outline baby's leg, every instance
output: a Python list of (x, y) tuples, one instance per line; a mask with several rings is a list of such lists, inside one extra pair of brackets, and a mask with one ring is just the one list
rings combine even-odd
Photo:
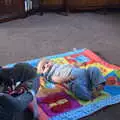
[(83, 100), (92, 100), (92, 92), (87, 89), (88, 88), (83, 85), (77, 84), (75, 87), (75, 95), (79, 98)]
[(104, 87), (105, 80), (101, 73), (99, 69), (95, 67), (90, 67), (90, 69), (89, 67), (87, 71), (88, 73), (89, 79), (88, 83), (88, 87), (92, 92), (93, 97), (95, 97), (95, 98), (101, 95), (100, 91), (101, 92), (102, 89), (103, 91)]
[(73, 68), (72, 72), (72, 76), (76, 77), (75, 78), (75, 80), (71, 81), (69, 85), (72, 92), (79, 98), (83, 100), (92, 100), (92, 94), (91, 90), (88, 89), (88, 78), (87, 74), (86, 69)]
[(85, 84), (81, 84), (81, 82), (78, 82), (81, 80), (77, 79), (69, 83), (69, 88), (75, 95), (77, 97), (82, 100), (92, 100), (92, 92), (89, 90), (88, 89), (86, 85)]
[(91, 67), (87, 69), (87, 71), (89, 79), (88, 78), (89, 82), (88, 80), (88, 87), (89, 85), (90, 84), (92, 88), (97, 88), (98, 86), (99, 90), (103, 89), (102, 85), (103, 86), (102, 84), (105, 83), (105, 80), (101, 73), (99, 69), (95, 67)]

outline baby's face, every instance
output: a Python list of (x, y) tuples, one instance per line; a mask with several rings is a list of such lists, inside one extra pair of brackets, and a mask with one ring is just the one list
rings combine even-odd
[(44, 66), (46, 68), (51, 67), (52, 63), (49, 61), (45, 63)]
[(43, 65), (42, 67), (43, 73), (48, 71), (51, 67), (52, 66), (52, 62), (50, 61), (46, 61)]

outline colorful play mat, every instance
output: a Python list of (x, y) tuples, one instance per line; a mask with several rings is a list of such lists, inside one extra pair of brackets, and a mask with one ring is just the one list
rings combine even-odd
[[(40, 79), (43, 89), (48, 89), (47, 93), (45, 96), (40, 95), (42, 90), (41, 88), (39, 91), (40, 94), (37, 95), (38, 106), (39, 114), (40, 112), (39, 120), (76, 120), (89, 115), (107, 106), (118, 103), (120, 102), (120, 68), (119, 66), (110, 64), (104, 60), (99, 56), (95, 54), (95, 53), (88, 49), (73, 49), (75, 50), (69, 52), (55, 55), (51, 56), (47, 56), (46, 58), (50, 59), (59, 64), (74, 64), (78, 62), (82, 63), (86, 63), (80, 68), (87, 68), (93, 66), (94, 66), (98, 67), (101, 71), (106, 80), (106, 85), (101, 93), (101, 96), (98, 97), (92, 101), (85, 101), (81, 100), (76, 97), (67, 89), (65, 85), (61, 86), (57, 85), (57, 87), (55, 84), (48, 82), (44, 82), (42, 78)], [(34, 59), (36, 60), (25, 61), (27, 62), (34, 66), (36, 66), (40, 59)], [(61, 89), (50, 92), (51, 90), (49, 89), (53, 89), (56, 88), (63, 88)], [(14, 64), (10, 64), (7, 66), (11, 66)]]

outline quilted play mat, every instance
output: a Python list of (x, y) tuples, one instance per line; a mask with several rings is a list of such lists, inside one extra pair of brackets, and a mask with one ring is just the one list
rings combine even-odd
[[(40, 78), (41, 84), (44, 90), (44, 93), (40, 88), (37, 96), (38, 108), (40, 114), (39, 119), (40, 120), (76, 120), (89, 115), (107, 106), (118, 103), (120, 102), (120, 68), (119, 66), (110, 64), (97, 55), (95, 53), (88, 49), (76, 49), (74, 50), (66, 53), (49, 56), (45, 57), (49, 59), (50, 59), (59, 64), (66, 64), (66, 63), (70, 64), (74, 64), (78, 62), (82, 63), (86, 63), (84, 64), (83, 64), (82, 68), (87, 68), (93, 66), (94, 66), (98, 67), (101, 71), (106, 80), (106, 84), (103, 91), (101, 92), (101, 96), (98, 97), (92, 101), (85, 101), (81, 100), (76, 97), (67, 89), (65, 85), (61, 86), (57, 85), (57, 87), (55, 84), (47, 82), (44, 82), (42, 78)], [(36, 66), (40, 59), (34, 59), (36, 60), (25, 61), (27, 62), (34, 66)], [(12, 66), (12, 64), (11, 64), (7, 66)], [(51, 92), (52, 88), (54, 90)], [(43, 95), (40, 94), (43, 92)]]

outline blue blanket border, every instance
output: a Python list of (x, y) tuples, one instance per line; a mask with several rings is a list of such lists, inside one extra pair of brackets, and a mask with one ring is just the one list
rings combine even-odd
[(68, 112), (66, 112), (62, 114), (60, 114), (49, 119), (50, 120), (76, 120), (87, 116), (105, 107), (111, 105), (116, 104), (120, 102), (120, 95), (116, 95), (118, 96), (110, 96), (105, 98), (105, 99), (95, 102), (91, 103), (87, 105), (83, 106), (80, 108), (73, 110), (72, 110)]

